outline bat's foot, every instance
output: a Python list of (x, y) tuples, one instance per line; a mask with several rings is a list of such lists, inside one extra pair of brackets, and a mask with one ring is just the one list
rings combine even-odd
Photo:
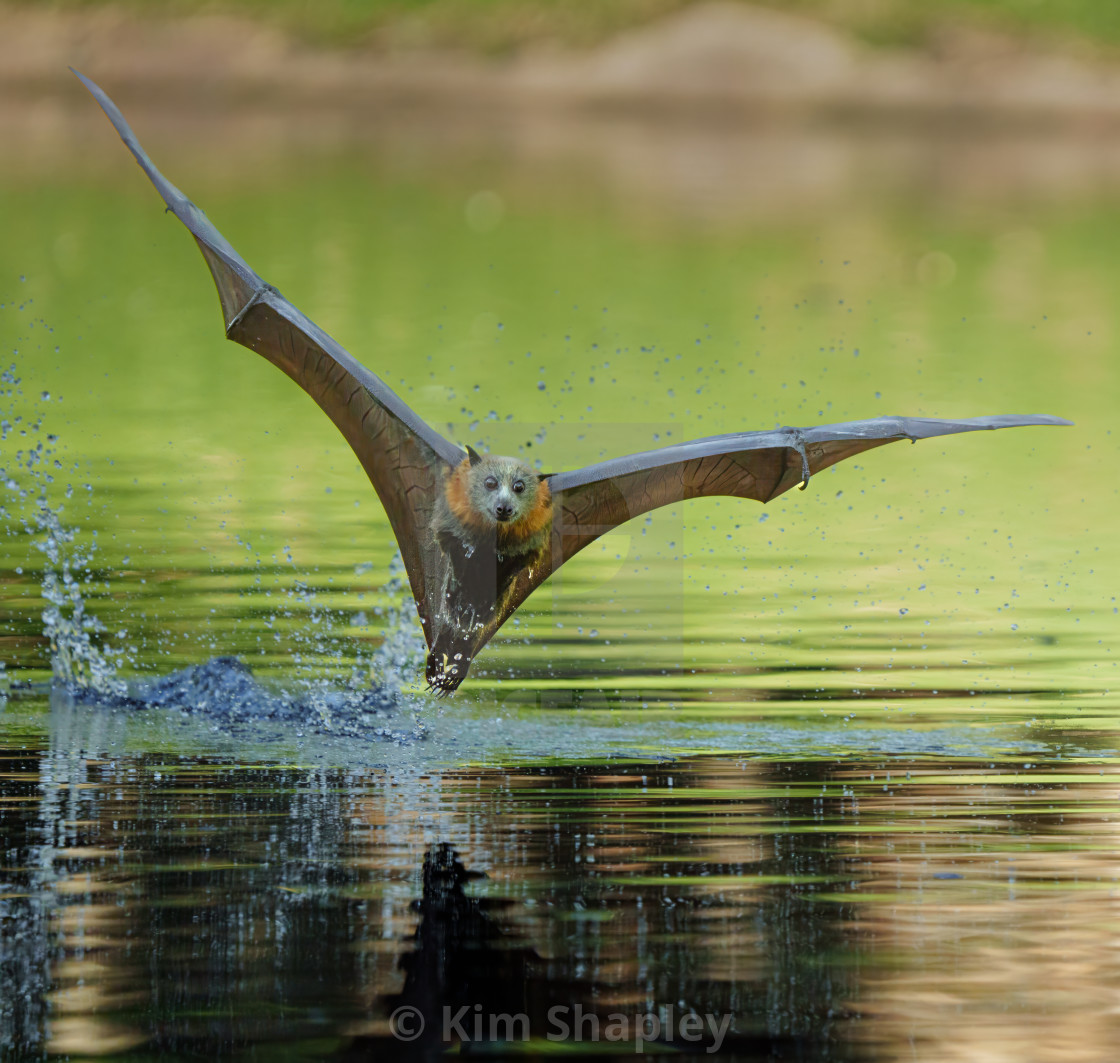
[(439, 697), (445, 697), (457, 689), (465, 678), (471, 662), (463, 653), (457, 653), (451, 656), (434, 650), (428, 655), (426, 666), (426, 676), (429, 690)]

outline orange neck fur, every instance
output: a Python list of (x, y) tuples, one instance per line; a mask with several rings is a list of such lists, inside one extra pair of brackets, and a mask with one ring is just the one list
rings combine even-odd
[(525, 542), (542, 531), (552, 519), (552, 502), (551, 491), (547, 481), (540, 481), (536, 502), (532, 510), (518, 521), (502, 524), (496, 524), (475, 510), (470, 503), (467, 482), (470, 470), (470, 461), (468, 457), (460, 463), (446, 480), (445, 497), (451, 513), (467, 529), (481, 532), (492, 528), (496, 530), (498, 545), (507, 547)]

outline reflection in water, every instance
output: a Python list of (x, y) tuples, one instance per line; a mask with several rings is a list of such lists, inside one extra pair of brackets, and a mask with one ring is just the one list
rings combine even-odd
[(991, 760), (916, 757), (793, 759), (706, 755), (672, 762), (441, 768), (411, 749), (393, 769), (298, 767), (195, 755), (123, 752), (111, 713), (58, 703), (49, 733), (32, 726), (6, 739), (0, 791), (4, 811), (2, 996), (5, 1040), (28, 1054), (136, 1052), (222, 1056), (241, 1051), (284, 1051), (294, 1058), (412, 1058), (447, 1047), (434, 1037), (408, 1045), (392, 1033), (389, 1014), (407, 1004), (433, 1022), (449, 1007), (527, 1015), (532, 1036), (547, 1044), (550, 1008), (579, 1008), (599, 1018), (652, 1014), (679, 1034), (681, 1016), (731, 1016), (721, 1057), (749, 1059), (994, 1059), (1009, 1043), (1034, 1060), (1062, 1059), (1075, 1036), (1083, 1059), (1108, 1060), (1117, 1034), (1112, 1014), (1118, 971), (1106, 928), (1116, 919), (1116, 771), (1090, 759)]
[[(401, 957), (399, 967), (406, 973), (403, 990), (384, 999), (383, 1006), (391, 1015), (389, 1032), (380, 1038), (359, 1038), (349, 1047), (347, 1058), (411, 1058), (441, 1055), (465, 1018), (469, 1046), (476, 1013), (486, 1016), (526, 1016), (521, 1039), (526, 1039), (530, 1022), (531, 970), (542, 965), (535, 951), (511, 941), (500, 926), (487, 912), (502, 903), (467, 897), (463, 887), (469, 880), (485, 876), (467, 871), (450, 846), (438, 843), (424, 854), (421, 899), (413, 904), (421, 922), (411, 939), (414, 949)], [(514, 1022), (509, 1034), (522, 1024)]]
[(16, 810), (34, 808), (41, 761), (39, 751), (26, 752), (4, 749), (0, 761), (0, 815), (5, 823), (3, 861), (0, 865), (0, 1048), (41, 1045), (46, 1002), (45, 996), (50, 980), (47, 918), (51, 897), (47, 884), (49, 876), (29, 858), (48, 842), (40, 836), (41, 820), (26, 824), (25, 831), (11, 829), (18, 820)]
[[(1018, 762), (1013, 764), (908, 765), (904, 778), (881, 773), (886, 792), (864, 798), (861, 812), (878, 825), (870, 836), (846, 839), (842, 847), (861, 872), (859, 887), (847, 899), (856, 949), (876, 960), (863, 974), (857, 1040), (881, 1052), (908, 1041), (917, 1060), (1027, 1059), (1045, 1061), (1114, 1059), (1119, 1028), (1120, 960), (1112, 930), (1119, 910), (1117, 846), (1117, 779), (1114, 765)], [(901, 809), (895, 801), (900, 782), (908, 798)], [(859, 775), (858, 769), (840, 774), (842, 780)]]

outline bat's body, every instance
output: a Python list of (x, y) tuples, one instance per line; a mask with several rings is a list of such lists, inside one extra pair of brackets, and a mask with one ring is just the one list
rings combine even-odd
[(512, 601), (519, 576), (546, 566), (554, 523), (552, 495), (548, 481), (517, 459), (478, 455), (468, 447), (468, 457), (445, 475), (442, 493), (437, 495), (431, 523), (432, 534), (447, 564), (442, 567), (436, 611), (442, 622), (432, 634), (427, 665), (427, 678), (434, 687), (454, 689), (465, 675), (472, 657), (521, 600)]
[(216, 282), (228, 338), (251, 348), (288, 374), (320, 405), (352, 447), (383, 504), (400, 548), (429, 649), (426, 678), (441, 694), (456, 689), (465, 677), (474, 657), (528, 595), (569, 558), (604, 533), (644, 512), (690, 498), (725, 495), (767, 502), (836, 462), (890, 442), (1006, 427), (1070, 423), (1050, 415), (1000, 416), (954, 420), (890, 417), (832, 425), (723, 435), (629, 456), (543, 478), (514, 458), (480, 457), (441, 437), (374, 375), (263, 280), (244, 261), (199, 209), (155, 169), (115, 105), (95, 84), (79, 74), (170, 209), (194, 236)]

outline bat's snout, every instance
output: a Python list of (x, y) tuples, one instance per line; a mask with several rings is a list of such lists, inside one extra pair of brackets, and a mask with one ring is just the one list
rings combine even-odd
[(495, 517), (498, 522), (504, 523), (509, 521), (513, 515), (513, 506), (501, 504), (495, 508)]

